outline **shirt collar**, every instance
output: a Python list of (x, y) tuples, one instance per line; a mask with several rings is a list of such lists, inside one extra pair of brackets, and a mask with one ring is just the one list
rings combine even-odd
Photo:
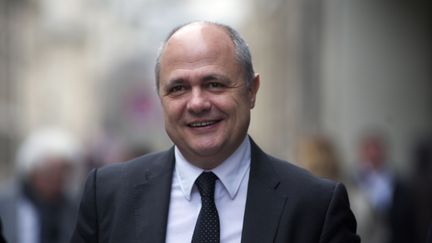
[[(240, 187), (241, 182), (250, 166), (251, 145), (248, 136), (246, 137), (236, 151), (217, 167), (211, 170), (211, 171), (217, 175), (224, 188), (226, 189), (231, 199), (234, 199)], [(175, 158), (176, 162), (175, 167), (175, 175), (179, 182), (182, 191), (187, 200), (190, 200), (193, 186), (196, 179), (204, 170), (189, 163), (184, 157), (175, 145)]]

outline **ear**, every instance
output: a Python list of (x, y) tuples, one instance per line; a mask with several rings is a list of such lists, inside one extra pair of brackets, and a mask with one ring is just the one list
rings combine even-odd
[(250, 105), (250, 109), (253, 109), (255, 105), (256, 97), (260, 84), (260, 77), (258, 73), (256, 73), (252, 81), (251, 82), (249, 89), (249, 95)]

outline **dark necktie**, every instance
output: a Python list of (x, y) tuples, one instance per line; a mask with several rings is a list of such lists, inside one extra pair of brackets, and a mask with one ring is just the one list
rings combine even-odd
[(220, 231), (219, 218), (217, 210), (214, 199), (215, 183), (218, 178), (213, 172), (203, 172), (197, 179), (195, 183), (200, 193), (202, 205), (193, 234), (192, 243), (220, 243)]

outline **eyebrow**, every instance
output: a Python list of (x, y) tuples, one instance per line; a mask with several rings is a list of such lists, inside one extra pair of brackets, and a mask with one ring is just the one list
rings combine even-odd
[(164, 86), (166, 87), (170, 87), (177, 84), (182, 84), (186, 81), (182, 78), (177, 78), (179, 79), (175, 79), (167, 81), (166, 85)]
[(217, 74), (211, 74), (204, 76), (202, 79), (202, 81), (206, 82), (207, 81), (215, 80), (219, 80), (225, 83), (229, 83), (232, 81), (229, 78), (223, 75)]
[[(219, 80), (223, 82), (224, 83), (228, 84), (232, 82), (227, 76), (219, 74), (213, 73), (211, 73), (206, 75), (199, 80), (202, 82), (206, 82), (214, 80)], [(168, 89), (177, 84), (183, 84), (187, 83), (187, 79), (179, 77), (180, 78), (176, 78), (167, 81), (165, 87)]]

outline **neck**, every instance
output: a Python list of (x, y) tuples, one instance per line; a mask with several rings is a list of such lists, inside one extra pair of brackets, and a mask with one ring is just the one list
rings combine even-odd
[(190, 154), (184, 151), (182, 151), (178, 146), (177, 148), (181, 155), (184, 159), (186, 161), (194, 166), (198, 167), (205, 170), (211, 170), (217, 167), (223, 163), (239, 149), (245, 141), (247, 139), (249, 139), (247, 135), (243, 140), (242, 139), (236, 147), (231, 151), (228, 153), (219, 153), (208, 155), (200, 155)]

